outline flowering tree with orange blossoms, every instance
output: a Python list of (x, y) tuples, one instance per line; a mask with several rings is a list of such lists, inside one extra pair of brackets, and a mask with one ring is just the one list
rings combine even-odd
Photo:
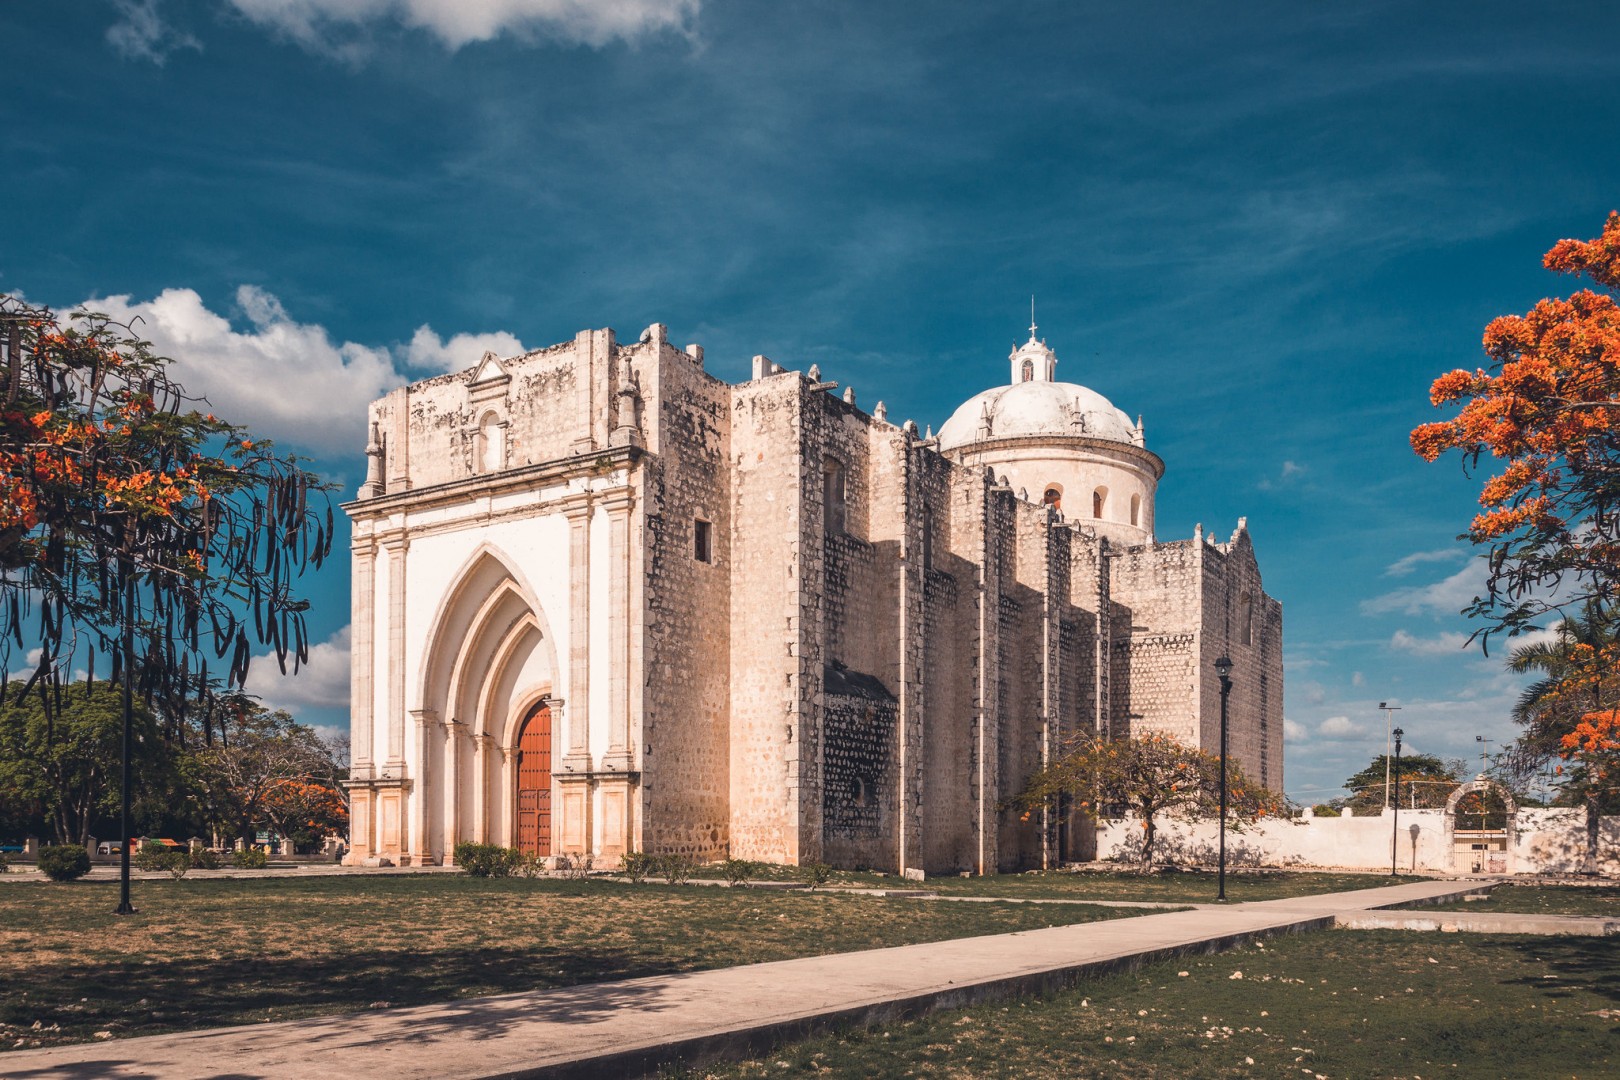
[[(1050, 812), (1069, 804), (1095, 817), (1128, 815), (1137, 819), (1143, 831), (1138, 868), (1145, 873), (1153, 869), (1160, 817), (1193, 821), (1218, 817), (1220, 793), (1220, 762), (1217, 756), (1187, 746), (1166, 735), (1149, 732), (1140, 736), (1110, 739), (1088, 733), (1075, 738), (1063, 754), (1029, 778), (1025, 789), (1013, 802), (1027, 814), (1039, 811)], [(1228, 822), (1239, 827), (1264, 817), (1282, 815), (1286, 804), (1283, 797), (1250, 782), (1233, 760), (1227, 759)]]
[[(97, 657), (110, 657), (113, 681), (128, 682), (166, 717), (171, 738), (184, 739), (188, 707), (220, 686), (241, 686), (255, 642), (269, 645), (283, 666), (308, 659), (303, 600), (291, 588), (298, 573), (329, 555), (333, 525), (322, 482), (272, 446), (210, 413), (167, 376), (167, 362), (123, 325), (83, 310), (65, 320), (13, 297), (0, 296), (0, 698), (40, 690), (49, 708), (75, 666), (96, 675)], [(23, 687), (9, 684), (15, 654), (40, 650)], [(200, 730), (207, 741), (213, 730), (206, 716)]]
[(1523, 774), (1555, 755), (1571, 765), (1564, 778), (1579, 787), (1588, 807), (1589, 858), (1594, 857), (1598, 803), (1620, 761), (1620, 727), (1614, 710), (1615, 671), (1620, 669), (1620, 637), (1614, 625), (1620, 609), (1620, 302), (1620, 212), (1612, 212), (1596, 240), (1560, 240), (1542, 260), (1549, 270), (1587, 277), (1597, 288), (1584, 288), (1565, 299), (1543, 299), (1523, 316), (1502, 316), (1489, 323), (1482, 338), (1489, 368), (1445, 373), (1432, 384), (1430, 399), (1435, 406), (1461, 405), (1452, 419), (1421, 425), (1410, 435), (1413, 449), (1428, 461), (1457, 450), (1469, 471), (1494, 458), (1501, 468), (1483, 482), (1478, 513), (1465, 536), (1488, 551), (1487, 595), (1477, 598), (1464, 613), (1487, 621), (1478, 636), (1531, 630), (1539, 620), (1575, 607), (1582, 617), (1559, 621), (1557, 641), (1515, 649), (1510, 667), (1546, 674), (1514, 711), (1526, 728), (1511, 757)]
[[(1488, 549), (1489, 575), (1486, 596), (1477, 599), (1466, 613), (1489, 621), (1480, 634), (1521, 632), (1549, 613), (1590, 600), (1611, 600), (1620, 595), (1620, 306), (1609, 292), (1582, 289), (1566, 299), (1543, 299), (1524, 315), (1496, 317), (1484, 330), (1483, 347), (1491, 362), (1486, 369), (1451, 371), (1434, 381), (1429, 398), (1434, 406), (1461, 405), (1455, 417), (1419, 426), (1410, 434), (1413, 449), (1429, 462), (1455, 449), (1470, 472), (1488, 458), (1501, 463), (1501, 470), (1486, 478), (1479, 497), (1481, 508), (1465, 536)], [(1587, 277), (1606, 290), (1620, 289), (1620, 214), (1611, 212), (1600, 237), (1592, 241), (1561, 240), (1543, 258), (1548, 269)]]

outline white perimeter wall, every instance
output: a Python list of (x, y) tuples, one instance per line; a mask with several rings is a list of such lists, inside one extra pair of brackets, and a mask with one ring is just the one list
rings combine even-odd
[[(1362, 817), (1270, 819), (1237, 832), (1229, 825), (1227, 832), (1228, 865), (1309, 866), (1389, 871), (1392, 833), (1397, 833), (1396, 857), (1400, 871), (1471, 872), (1470, 853), (1460, 852), (1453, 866), (1442, 810), (1402, 810), (1396, 822), (1390, 813)], [(1586, 847), (1586, 816), (1584, 808), (1521, 810), (1508, 873), (1573, 873), (1581, 871)], [(1213, 864), (1217, 858), (1218, 826), (1216, 822), (1187, 823), (1159, 821), (1157, 844), (1160, 859)], [(1099, 824), (1097, 856), (1100, 860), (1130, 860), (1139, 846), (1143, 830), (1138, 819), (1109, 820)], [(1620, 817), (1607, 817), (1600, 822), (1598, 872), (1620, 875)]]

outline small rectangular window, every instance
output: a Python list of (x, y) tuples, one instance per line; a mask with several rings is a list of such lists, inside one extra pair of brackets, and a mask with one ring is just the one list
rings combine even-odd
[(712, 563), (712, 523), (697, 518), (694, 523), (694, 556), (697, 561), (708, 563)]

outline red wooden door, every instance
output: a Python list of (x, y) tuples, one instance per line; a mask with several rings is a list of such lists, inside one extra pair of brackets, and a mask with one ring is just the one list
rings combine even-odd
[(551, 719), (548, 706), (543, 701), (534, 707), (525, 721), (519, 738), (517, 778), (517, 846), (522, 852), (544, 856), (551, 854)]

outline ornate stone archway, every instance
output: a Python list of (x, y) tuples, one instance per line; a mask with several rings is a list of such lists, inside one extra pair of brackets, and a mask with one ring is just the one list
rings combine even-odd
[(1462, 866), (1457, 847), (1456, 831), (1456, 808), (1463, 798), (1474, 793), (1493, 793), (1501, 798), (1505, 811), (1505, 847), (1498, 861), (1495, 853), (1487, 852), (1481, 869), (1486, 872), (1514, 874), (1518, 808), (1510, 792), (1501, 784), (1480, 774), (1473, 780), (1460, 785), (1450, 796), (1444, 809), (1444, 838), (1447, 854), (1447, 869), (1454, 873), (1471, 871), (1474, 865), (1471, 861)]

